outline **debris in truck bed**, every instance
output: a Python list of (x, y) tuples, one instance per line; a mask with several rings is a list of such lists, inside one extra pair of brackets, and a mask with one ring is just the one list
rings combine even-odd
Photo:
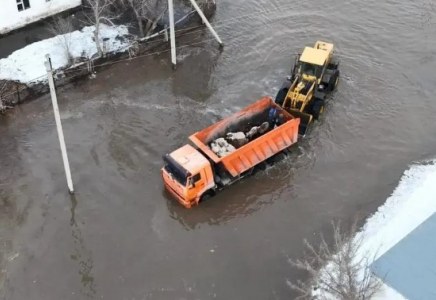
[(250, 140), (251, 140), (263, 134), (267, 131), (269, 127), (269, 123), (267, 122), (265, 122), (260, 125), (261, 126), (256, 126), (252, 127), (248, 133), (247, 132), (246, 137)]
[(210, 147), (215, 154), (219, 157), (223, 157), (227, 155), (263, 134), (266, 133), (269, 128), (269, 122), (265, 122), (258, 126), (254, 126), (245, 134), (242, 132), (231, 132), (227, 133), (225, 138), (219, 138), (213, 141), (210, 145)]
[(246, 135), (242, 132), (238, 132), (234, 133), (230, 132), (228, 133), (227, 134), (226, 139), (230, 144), (236, 148), (239, 148), (249, 142), (249, 141), (246, 137)]
[(223, 138), (220, 138), (211, 143), (211, 148), (214, 153), (219, 157), (223, 157), (227, 155), (236, 150), (236, 148), (230, 144)]
[(227, 134), (227, 139), (235, 140), (240, 139), (244, 139), (246, 137), (244, 133), (242, 132), (238, 132), (234, 133), (230, 132), (228, 133)]
[(250, 129), (250, 130), (246, 135), (247, 138), (252, 139), (258, 132), (259, 127), (257, 126), (255, 126)]

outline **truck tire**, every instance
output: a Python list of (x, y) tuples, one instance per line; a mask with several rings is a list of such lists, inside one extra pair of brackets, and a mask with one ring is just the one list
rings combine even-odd
[(278, 92), (275, 99), (275, 103), (281, 106), (283, 105), (285, 99), (290, 87), (292, 83), (289, 81), (285, 81), (282, 86)]
[(337, 89), (338, 84), (339, 82), (340, 72), (339, 70), (335, 70), (333, 74), (330, 78), (328, 86), (328, 90), (331, 92)]
[(256, 175), (257, 174), (265, 171), (267, 167), (267, 165), (265, 161), (262, 162), (255, 166), (253, 171), (252, 175)]
[(317, 120), (318, 120), (320, 116), (324, 111), (324, 101), (319, 99), (315, 99), (314, 102), (312, 109), (312, 114), (314, 119)]
[(201, 203), (206, 201), (213, 197), (214, 194), (211, 192), (206, 192), (200, 197), (200, 201), (199, 202)]
[(273, 166), (278, 163), (285, 159), (287, 155), (285, 154), (286, 153), (280, 152), (276, 154), (267, 159), (266, 162), (269, 166)]
[(282, 152), (277, 153), (274, 158), (274, 159), (276, 162), (277, 163), (283, 161), (285, 159), (286, 159), (287, 156), (286, 152), (282, 151)]

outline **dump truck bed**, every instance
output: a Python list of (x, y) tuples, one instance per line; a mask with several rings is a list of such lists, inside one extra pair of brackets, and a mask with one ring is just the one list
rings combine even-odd
[[(251, 168), (296, 143), (298, 139), (298, 131), (300, 119), (294, 117), (279, 106), (271, 98), (267, 97), (260, 100), (238, 112), (194, 134), (189, 137), (192, 143), (214, 162), (217, 164), (222, 164), (233, 177), (240, 175)], [(273, 107), (282, 113), (286, 122), (283, 124), (274, 128), (223, 157), (218, 157), (208, 145), (213, 141), (224, 136), (230, 132), (235, 132), (263, 122), (268, 121), (269, 110)]]

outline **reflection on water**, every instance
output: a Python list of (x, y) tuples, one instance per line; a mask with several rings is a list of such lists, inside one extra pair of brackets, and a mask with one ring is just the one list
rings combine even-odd
[[(298, 156), (298, 148), (295, 148), (291, 155), (275, 165), (253, 176), (245, 178), (224, 190), (207, 201), (189, 209), (184, 208), (179, 202), (164, 189), (162, 189), (162, 196), (165, 197), (168, 208), (171, 218), (181, 223), (187, 230), (196, 229), (206, 224), (215, 226), (222, 225), (233, 219), (246, 217), (272, 204), (277, 200), (282, 198), (282, 193), (286, 193), (287, 200), (291, 201), (296, 196), (293, 192), (292, 182), (295, 175), (295, 167), (292, 159)], [(265, 179), (269, 180), (265, 183)]]
[[(213, 95), (217, 91), (217, 87), (212, 77), (213, 72), (217, 64), (220, 54), (219, 52), (204, 51), (201, 47), (198, 52), (189, 51), (190, 53), (184, 58), (182, 63), (184, 67), (180, 68), (174, 75), (172, 85), (172, 90), (174, 95), (187, 97), (197, 102), (203, 103)], [(191, 74), (195, 74), (197, 76), (191, 76)]]
[(77, 224), (76, 215), (75, 211), (78, 203), (75, 195), (71, 195), (71, 217), (70, 222), (71, 228), (71, 232), (74, 242), (74, 248), (71, 257), (72, 260), (77, 262), (79, 273), (81, 277), (81, 281), (83, 289), (81, 291), (82, 295), (89, 299), (93, 299), (96, 294), (96, 284), (94, 280), (93, 271), (94, 264), (93, 259), (92, 253), (86, 246), (81, 231), (80, 224)]

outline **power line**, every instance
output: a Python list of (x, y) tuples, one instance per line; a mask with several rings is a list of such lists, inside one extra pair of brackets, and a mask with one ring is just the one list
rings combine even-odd
[[(240, 16), (218, 21), (210, 24), (214, 26), (214, 28), (218, 28), (227, 26), (231, 25), (232, 22), (252, 16), (259, 15), (257, 14), (271, 13), (280, 10), (286, 9), (290, 7), (296, 5), (292, 3), (292, 4), (283, 5), (278, 7), (265, 10), (263, 10), (251, 13)], [(183, 36), (192, 34), (197, 33), (203, 30), (204, 29), (204, 25), (197, 25), (199, 26), (194, 26), (186, 28), (182, 28), (175, 31), (176, 33), (181, 32), (187, 31), (187, 33), (179, 35), (178, 38)], [(160, 42), (160, 40), (157, 40), (153, 41), (149, 41), (145, 43), (152, 44), (150, 43)]]
[[(134, 59), (144, 57), (156, 55), (168, 52), (172, 49), (166, 49), (164, 50), (158, 51), (151, 53), (144, 54), (129, 58), (117, 60), (118, 61), (107, 62), (99, 65), (95, 65), (94, 67), (98, 67), (115, 64), (121, 62), (126, 61), (130, 61)], [(188, 44), (182, 46), (178, 46), (177, 49), (180, 49), (204, 43), (215, 40), (213, 39), (207, 39), (202, 41)], [(273, 24), (278, 22), (281, 20), (276, 20), (265, 24), (263, 24), (259, 26), (255, 27), (251, 27), (250, 30), (257, 29), (257, 28)], [(266, 11), (272, 11), (277, 10), (280, 8), (276, 8), (274, 9), (266, 10), (253, 13), (245, 15), (246, 16), (262, 13)], [(236, 38), (231, 39), (232, 43), (233, 42), (242, 38), (242, 36), (247, 36), (244, 34), (242, 34)], [(229, 20), (233, 20), (238, 19), (245, 16), (240, 16), (242, 17), (238, 17), (227, 19)], [(282, 9), (286, 7), (291, 5), (284, 5), (286, 6), (281, 6), (280, 9)], [(225, 20), (216, 23), (221, 23), (227, 20)], [(184, 29), (181, 29), (177, 31), (180, 31)]]
[[(98, 67), (115, 64), (120, 62), (133, 60), (137, 58), (146, 57), (150, 56), (157, 55), (171, 51), (171, 49), (167, 49), (159, 51), (158, 51), (151, 53), (140, 55), (133, 57), (110, 62), (103, 63), (99, 65), (95, 65), (94, 67)], [(178, 46), (177, 49), (187, 48), (188, 47), (201, 44), (204, 43), (215, 40), (212, 38), (204, 40), (203, 40), (199, 42), (192, 43), (181, 46)], [(230, 38), (230, 44), (229, 42), (225, 43), (228, 45), (232, 45), (231, 43), (239, 40), (247, 36), (245, 33), (241, 33), (241, 34), (234, 38)], [(251, 27), (250, 30), (252, 32), (256, 29), (279, 22), (281, 21), (279, 20), (280, 19), (269, 22), (270, 23), (260, 25), (255, 27)]]
[[(296, 4), (292, 3), (290, 4), (284, 5), (268, 9), (262, 10), (247, 14), (223, 20), (221, 20), (211, 24), (218, 28), (223, 27), (230, 25), (233, 22), (249, 17), (254, 16), (261, 14), (265, 14), (270, 13), (288, 8)], [(118, 63), (125, 61), (130, 61), (136, 58), (146, 57), (150, 56), (157, 55), (168, 52), (172, 49), (165, 49), (167, 50), (158, 51), (120, 60), (110, 62), (102, 63), (93, 67), (101, 67)], [(204, 25), (200, 25), (187, 28), (183, 28), (175, 31), (176, 32), (182, 32), (186, 31), (186, 33), (178, 36), (179, 37), (200, 32), (204, 27)], [(208, 42), (215, 39), (207, 39), (202, 41), (188, 44), (182, 46), (178, 46), (177, 49), (187, 48), (188, 47)], [(2, 97), (7, 97), (17, 93), (26, 89), (28, 87), (24, 87), (13, 92), (8, 94), (2, 95)], [(46, 75), (42, 75), (27, 82), (33, 82), (37, 81)], [(259, 27), (273, 24), (280, 20), (277, 20), (266, 24), (263, 24)], [(161, 40), (147, 41), (146, 44), (149, 44), (157, 42), (161, 42)], [(74, 70), (69, 71), (64, 69), (63, 73), (65, 74), (75, 72)], [(229, 40), (232, 42), (236, 41), (242, 38), (242, 36)], [(121, 49), (127, 49), (131, 47), (133, 43), (132, 43)], [(254, 28), (249, 28), (252, 30), (258, 28), (258, 26)]]
[[(231, 22), (237, 20), (238, 20), (251, 16), (259, 14), (268, 13), (276, 11), (285, 9), (296, 5), (293, 3), (285, 5), (265, 10), (263, 10), (243, 15), (218, 21), (211, 23), (215, 27), (219, 27), (225, 26), (229, 24), (223, 24), (220, 26), (218, 24)], [(203, 25), (198, 25), (200, 26), (195, 26), (185, 29), (181, 29), (175, 31), (178, 32), (203, 27)]]
[[(166, 50), (157, 51), (140, 55), (133, 57), (122, 59), (116, 61), (106, 62), (98, 65), (94, 65), (93, 68), (107, 66), (127, 61), (133, 60), (137, 58), (142, 58), (161, 54), (169, 52), (172, 49), (164, 49)], [(187, 45), (178, 46), (177, 49), (181, 49), (186, 48), (197, 45), (212, 41), (215, 39), (211, 38), (204, 40), (198, 42), (186, 44)], [(237, 41), (247, 36), (243, 33), (234, 38), (231, 38), (227, 44), (230, 45), (236, 41)], [(7, 97), (17, 93), (24, 90), (28, 87), (23, 87), (11, 93), (3, 95), (3, 97)], [(252, 28), (250, 29), (256, 29), (263, 26), (272, 24), (277, 22), (280, 20), (278, 20)], [(27, 82), (34, 82), (45, 77), (45, 75), (42, 75)], [(64, 70), (62, 74), (67, 74), (72, 73), (77, 71), (74, 70)], [(128, 48), (130, 45), (125, 47)]]

